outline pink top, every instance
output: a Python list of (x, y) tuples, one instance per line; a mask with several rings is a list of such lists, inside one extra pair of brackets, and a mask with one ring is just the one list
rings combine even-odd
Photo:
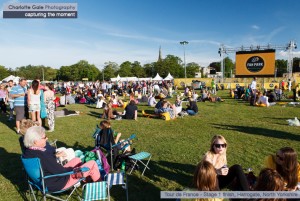
[(0, 90), (0, 98), (6, 98), (6, 91), (4, 90)]

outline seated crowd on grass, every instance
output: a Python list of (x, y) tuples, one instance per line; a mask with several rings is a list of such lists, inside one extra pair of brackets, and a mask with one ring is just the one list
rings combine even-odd
[[(186, 113), (192, 116), (198, 113), (197, 101), (223, 102), (221, 98), (216, 96), (217, 90), (209, 91), (203, 88), (200, 95), (192, 88), (186, 87), (184, 93), (176, 96), (176, 102), (172, 103), (166, 99), (173, 97), (173, 84), (170, 82), (145, 82), (119, 83), (97, 82), (82, 86), (78, 85), (66, 84), (62, 93), (68, 95), (75, 94), (75, 102), (81, 103), (83, 97), (90, 103), (95, 103), (97, 108), (103, 108), (103, 113), (102, 117), (108, 120), (121, 118), (137, 120), (138, 105), (145, 102), (153, 111), (153, 113), (169, 113), (171, 118), (173, 119)], [(297, 154), (293, 148), (289, 147), (284, 147), (278, 150), (275, 155), (267, 156), (265, 167), (261, 171), (254, 186), (252, 185), (241, 167), (238, 163), (228, 168), (226, 155), (229, 145), (223, 136), (217, 135), (212, 138), (209, 149), (197, 166), (194, 174), (192, 187), (196, 190), (204, 191), (214, 191), (228, 188), (226, 189), (245, 191), (253, 190), (260, 191), (290, 191), (299, 190), (300, 174), (300, 166), (298, 162)], [(5, 91), (5, 98), (15, 100), (14, 105), (16, 112), (16, 126), (18, 134), (20, 130), (20, 121), (26, 118), (26, 110), (28, 105), (31, 115), (32, 121), (37, 123), (32, 125), (26, 132), (22, 130), (25, 148), (24, 156), (29, 158), (36, 157), (40, 158), (43, 168), (48, 170), (44, 174), (56, 174), (65, 172), (73, 169), (74, 167), (83, 166), (89, 167), (91, 170), (85, 173), (93, 182), (100, 180), (100, 175), (96, 162), (91, 162), (87, 164), (82, 164), (80, 160), (71, 161), (63, 166), (56, 162), (56, 157), (52, 148), (48, 146), (47, 139), (44, 128), (36, 125), (42, 125), (40, 117), (40, 108), (41, 94), (44, 93), (47, 112), (49, 118), (54, 110), (53, 103), (54, 98), (53, 86), (49, 84), (42, 86), (38, 80), (34, 80), (31, 87), (27, 87), (26, 79), (21, 79), (19, 85)], [(243, 98), (249, 102), (253, 101), (254, 105), (263, 104), (269, 107), (273, 101), (276, 101), (276, 94), (272, 91), (260, 93), (256, 89), (255, 77), (253, 82), (245, 92), (237, 91), (236, 93), (239, 98)], [(56, 190), (67, 188), (77, 180), (69, 175), (59, 180), (49, 180), (48, 184), (49, 188)], [(102, 121), (100, 125), (102, 130), (110, 129), (110, 121)], [(54, 131), (54, 119), (48, 123), (51, 131)], [(120, 134), (115, 135), (115, 143), (119, 142)], [(123, 108), (123, 111), (117, 111), (116, 108)], [(186, 108), (183, 108), (183, 103), (186, 103)], [(65, 103), (67, 103), (67, 96), (65, 96)], [(129, 100), (125, 99), (129, 96)], [(2, 107), (2, 111), (6, 112)]]

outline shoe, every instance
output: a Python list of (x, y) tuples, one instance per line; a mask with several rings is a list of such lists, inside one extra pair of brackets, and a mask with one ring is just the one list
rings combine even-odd
[(53, 132), (55, 130), (51, 129), (49, 130), (45, 131), (47, 132)]
[(116, 120), (122, 120), (122, 118), (123, 117), (119, 116), (114, 119)]
[(20, 134), (20, 129), (17, 129), (16, 133), (19, 134)]

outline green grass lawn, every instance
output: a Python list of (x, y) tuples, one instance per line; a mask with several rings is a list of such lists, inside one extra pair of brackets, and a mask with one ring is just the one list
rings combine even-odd
[[(129, 200), (160, 200), (160, 190), (180, 190), (191, 186), (192, 175), (195, 167), (209, 147), (212, 136), (219, 133), (224, 136), (229, 144), (227, 153), (228, 165), (239, 164), (245, 168), (252, 167), (257, 175), (263, 165), (264, 157), (275, 152), (279, 148), (286, 146), (291, 146), (300, 154), (300, 127), (293, 127), (288, 125), (286, 120), (296, 117), (300, 117), (300, 107), (293, 107), (278, 105), (269, 108), (261, 107), (251, 107), (247, 102), (227, 98), (228, 91), (218, 92), (225, 99), (223, 103), (198, 102), (199, 112), (198, 116), (190, 116), (169, 121), (141, 117), (141, 110), (153, 110), (144, 104), (138, 105), (139, 113), (138, 121), (123, 120), (119, 121), (112, 121), (112, 128), (122, 133), (123, 137), (128, 137), (134, 133), (138, 136), (132, 145), (138, 151), (146, 151), (152, 154), (150, 165), (151, 170), (146, 170), (144, 177), (137, 171), (128, 177), (129, 185)], [(24, 196), (27, 188), (25, 181), (25, 176), (21, 166), (20, 155), (19, 137), (14, 130), (14, 122), (7, 122), (7, 118), (3, 114), (0, 118), (0, 190), (1, 194), (0, 200), (26, 200)], [(58, 146), (71, 147), (82, 150), (91, 150), (95, 144), (91, 136), (96, 124), (100, 122), (99, 116), (103, 109), (96, 109), (94, 105), (68, 105), (68, 109), (82, 111), (80, 115), (56, 119), (55, 132), (47, 134), (50, 140), (58, 139)], [(120, 188), (116, 188), (111, 192), (112, 200), (125, 200), (125, 192)]]

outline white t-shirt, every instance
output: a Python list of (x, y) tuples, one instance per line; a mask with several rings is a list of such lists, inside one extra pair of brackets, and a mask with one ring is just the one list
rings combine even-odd
[(255, 80), (253, 80), (250, 87), (252, 89), (256, 89), (256, 85), (257, 85)]
[(260, 96), (258, 100), (259, 105), (260, 104), (264, 104), (268, 107), (270, 105), (268, 101), (268, 97), (266, 96)]

